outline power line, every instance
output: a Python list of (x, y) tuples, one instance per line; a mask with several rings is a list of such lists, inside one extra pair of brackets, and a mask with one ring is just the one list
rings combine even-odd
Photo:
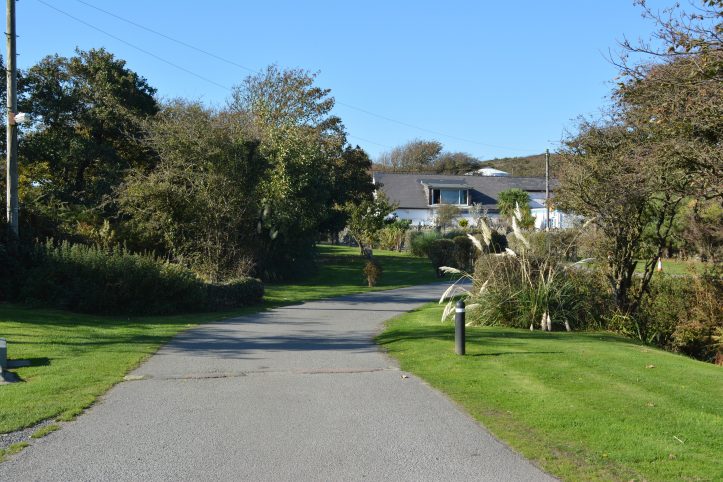
[(231, 91), (230, 87), (226, 86), (179, 65), (165, 59), (155, 54), (136, 45), (122, 39), (98, 27), (56, 7), (42, 0), (35, 0), (47, 7), (84, 25), (108, 36), (126, 45), (131, 47), (156, 59), (171, 66), (187, 73), (223, 89)]
[(373, 141), (357, 136), (349, 134), (347, 134), (347, 137), (355, 139), (382, 147), (388, 149), (392, 149), (392, 147), (390, 146)]
[(82, 0), (76, 0), (77, 2), (120, 20), (136, 27), (144, 30), (169, 40), (196, 51), (249, 72), (256, 72), (258, 71), (221, 56), (195, 46), (186, 42), (170, 36), (113, 13)]
[[(141, 29), (144, 30), (218, 60), (250, 72), (256, 72), (258, 71), (226, 58), (218, 55), (148, 27), (82, 0), (75, 0), (79, 3)], [(336, 101), (336, 104), (400, 125), (436, 135), (441, 136), (460, 141), (488, 147), (503, 149), (520, 150), (514, 148), (486, 143), (447, 134), (437, 131), (428, 129), (398, 120), (340, 101)], [(367, 140), (368, 142), (382, 146), (383, 145)]]
[[(228, 91), (233, 89), (163, 58), (149, 51), (127, 41), (73, 15), (50, 4), (43, 0), (35, 0), (47, 7), (82, 24), (167, 64), (171, 66)], [(258, 71), (221, 56), (195, 46), (184, 41), (170, 36), (82, 0), (75, 1), (112, 17), (193, 50), (238, 68), (251, 72), (258, 72)], [(386, 121), (434, 135), (481, 146), (513, 151), (522, 151), (533, 152), (528, 150), (486, 143), (449, 134), (429, 129), (376, 113), (360, 107), (336, 100), (337, 104)], [(359, 139), (385, 148), (389, 147), (379, 143), (357, 137)]]

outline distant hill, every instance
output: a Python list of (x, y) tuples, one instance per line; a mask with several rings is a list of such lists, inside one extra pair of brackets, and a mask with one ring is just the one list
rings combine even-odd
[[(544, 177), (545, 173), (545, 153), (521, 157), (507, 157), (481, 161), (481, 167), (490, 167), (510, 173), (510, 175), (522, 177), (528, 176), (531, 177)], [(550, 159), (550, 173), (552, 177), (556, 177), (556, 158), (555, 154), (551, 154)]]

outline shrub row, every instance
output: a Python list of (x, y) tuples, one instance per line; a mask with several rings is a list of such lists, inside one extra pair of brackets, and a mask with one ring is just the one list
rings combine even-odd
[[(705, 361), (723, 364), (723, 277), (720, 272), (711, 272), (701, 276), (679, 277), (658, 273), (653, 279), (638, 311), (633, 315), (622, 314), (616, 309), (609, 283), (600, 269), (559, 264), (550, 266), (550, 259), (527, 255), (523, 257), (481, 255), (476, 261), (474, 273), (475, 285), (473, 301), (479, 307), (469, 313), (470, 321), (486, 325), (501, 325), (527, 329), (532, 324), (538, 329), (543, 312), (548, 312), (556, 329), (565, 329), (565, 324), (574, 329), (592, 329), (613, 331), (674, 352), (678, 352)], [(550, 268), (555, 271), (553, 276), (549, 276)]]
[(263, 295), (263, 286), (260, 281), (249, 278), (241, 279), (222, 284), (209, 284), (202, 281), (191, 271), (177, 264), (170, 263), (149, 255), (131, 253), (124, 249), (107, 249), (65, 242), (57, 245), (48, 242), (42, 245), (35, 245), (22, 255), (19, 262), (5, 253), (3, 263), (10, 268), (4, 278), (2, 297), (8, 300), (81, 312), (107, 314), (159, 314), (232, 308), (258, 303)]
[[(442, 235), (435, 231), (410, 232), (408, 244), (410, 248), (411, 254), (422, 257), (428, 257), (435, 269), (445, 265), (469, 272), (474, 268), (474, 263), (479, 253), (477, 249), (466, 233), (455, 231)], [(504, 235), (492, 231), (492, 241), (486, 251), (497, 252), (503, 251), (507, 246), (507, 241)], [(474, 235), (480, 240), (480, 235)]]
[(702, 276), (678, 277), (658, 273), (651, 283), (649, 293), (645, 298), (635, 318), (622, 318), (621, 331), (667, 350), (681, 353), (703, 360), (723, 364), (723, 279), (720, 272), (709, 272)]

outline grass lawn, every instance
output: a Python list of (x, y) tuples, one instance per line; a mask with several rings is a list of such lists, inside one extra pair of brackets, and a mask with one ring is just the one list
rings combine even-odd
[[(361, 271), (363, 262), (355, 248), (320, 246), (320, 269), (317, 275), (301, 283), (267, 286), (267, 297), (263, 305), (225, 313), (209, 313), (154, 317), (114, 317), (78, 314), (55, 310), (35, 309), (0, 303), (0, 336), (8, 339), (8, 359), (30, 359), (33, 366), (14, 370), (25, 382), (0, 386), (0, 433), (14, 431), (53, 417), (70, 418), (79, 413), (141, 362), (177, 333), (196, 324), (259, 311), (284, 304), (369, 291)], [(428, 260), (398, 253), (380, 251), (375, 253), (385, 270), (377, 290), (435, 281), (434, 272)]]
[[(705, 263), (698, 261), (686, 261), (670, 259), (662, 259), (663, 273), (674, 275), (679, 275), (702, 274), (708, 265)], [(636, 272), (642, 273), (644, 269), (644, 263), (640, 262), (636, 267)]]
[(343, 246), (319, 245), (319, 273), (297, 284), (267, 285), (265, 300), (270, 303), (281, 303), (298, 302), (357, 293), (365, 291), (385, 290), (437, 281), (430, 260), (392, 251), (374, 250), (374, 256), (380, 263), (384, 271), (376, 288), (367, 288), (367, 283), (362, 272), (365, 261), (359, 254), (359, 249)]
[(440, 324), (441, 306), (429, 305), (419, 310), (394, 318), (377, 340), (401, 365), (402, 369), (416, 374), (460, 404), (495, 435), (554, 475), (570, 480), (723, 480), (723, 368), (637, 344), (631, 340), (605, 333), (546, 333), (495, 327), (467, 327), (467, 356), (461, 357), (454, 354), (453, 324)]

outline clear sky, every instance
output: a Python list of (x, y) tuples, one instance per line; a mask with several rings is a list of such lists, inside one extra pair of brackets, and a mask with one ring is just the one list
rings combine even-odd
[[(346, 126), (350, 142), (362, 146), (372, 157), (415, 138), (439, 140), (450, 151), (463, 151), (484, 159), (543, 152), (547, 148), (554, 149), (577, 115), (594, 115), (604, 105), (617, 69), (606, 59), (622, 37), (647, 37), (653, 27), (630, 0), (409, 1), (405, 0), (326, 1), (136, 0), (23, 0), (17, 3), (18, 66), (26, 69), (48, 54), (72, 55), (74, 49), (107, 48), (156, 88), (160, 98), (183, 97), (202, 100), (210, 105), (223, 105), (231, 87), (251, 72), (270, 64), (319, 71), (318, 86), (330, 89), (337, 102), (335, 110)], [(225, 59), (221, 60), (149, 32), (91, 7), (94, 6)], [(663, 6), (672, 3), (661, 0), (652, 4)], [(75, 17), (69, 17), (42, 2)]]

